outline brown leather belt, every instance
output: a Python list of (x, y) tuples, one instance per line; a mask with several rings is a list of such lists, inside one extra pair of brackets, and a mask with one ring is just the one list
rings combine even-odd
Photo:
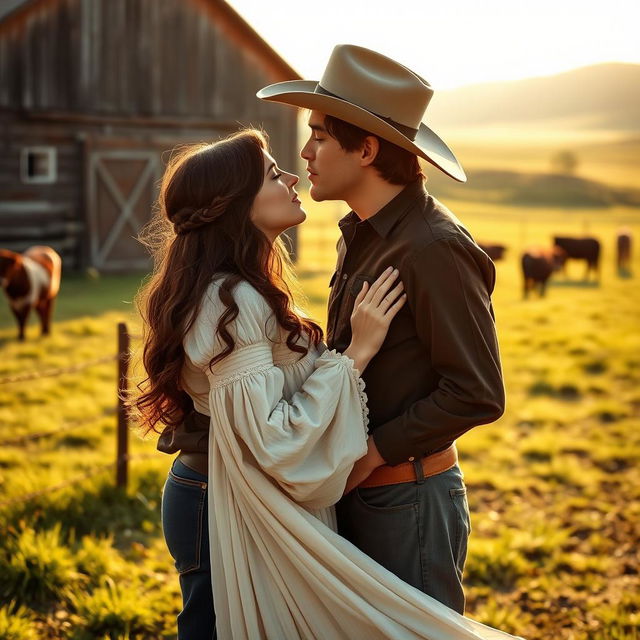
[(208, 476), (208, 456), (206, 453), (181, 451), (177, 457), (178, 460), (193, 470), (205, 476)]
[[(419, 480), (418, 473), (415, 462), (408, 462), (393, 466), (384, 465), (376, 469), (360, 484), (358, 488), (369, 488), (397, 484)], [(439, 474), (453, 467), (458, 461), (457, 451), (455, 444), (451, 444), (447, 449), (422, 458), (417, 465), (422, 467), (422, 474), (424, 478)]]
[[(416, 467), (414, 462), (407, 462), (394, 466), (384, 465), (375, 469), (369, 477), (358, 486), (361, 488), (367, 488), (411, 482), (418, 480)], [(422, 474), (424, 478), (439, 474), (453, 467), (458, 461), (457, 450), (454, 443), (445, 450), (422, 458), (420, 462), (422, 469)], [(205, 476), (208, 476), (208, 457), (206, 453), (187, 452), (181, 451), (177, 459), (193, 470)]]

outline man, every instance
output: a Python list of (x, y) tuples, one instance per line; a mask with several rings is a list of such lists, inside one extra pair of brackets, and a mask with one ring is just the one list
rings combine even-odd
[(472, 427), (497, 420), (504, 411), (504, 391), (490, 295), (495, 285), (495, 266), (451, 212), (425, 191), (419, 156), (461, 183), (467, 178), (449, 147), (422, 122), (433, 92), (428, 83), (402, 65), (366, 48), (340, 44), (334, 50), (320, 82), (294, 81), (270, 85), (257, 93), (260, 98), (311, 110), (308, 123), (312, 134), (300, 153), (307, 162), (313, 200), (345, 200), (353, 210), (340, 221), (337, 267), (330, 283), (327, 346), (343, 351), (350, 342), (350, 317), (355, 298), (365, 282), (372, 283), (387, 266), (397, 267), (409, 298), (393, 322), (383, 346), (364, 372), (369, 409), (370, 431), (368, 453), (355, 466), (337, 512), (340, 533), (396, 575), (460, 613), (464, 611), (462, 576), (470, 527), (466, 490), (453, 441)]

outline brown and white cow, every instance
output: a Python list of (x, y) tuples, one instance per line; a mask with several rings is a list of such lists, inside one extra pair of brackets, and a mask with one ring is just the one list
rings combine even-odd
[(523, 294), (524, 298), (528, 297), (529, 292), (534, 290), (537, 285), (539, 294), (542, 298), (545, 295), (547, 283), (552, 274), (563, 266), (566, 256), (564, 250), (557, 246), (550, 249), (544, 248), (531, 248), (522, 254), (521, 260), (523, 275)]
[(5, 291), (12, 311), (17, 320), (19, 329), (18, 337), (22, 342), (25, 338), (25, 328), (28, 316), (33, 307), (40, 317), (42, 335), (49, 334), (50, 330), (50, 323), (54, 302), (59, 290), (61, 274), (61, 258), (52, 248), (45, 246), (35, 246), (30, 248), (22, 254), (16, 253), (8, 250), (0, 249), (0, 284)]

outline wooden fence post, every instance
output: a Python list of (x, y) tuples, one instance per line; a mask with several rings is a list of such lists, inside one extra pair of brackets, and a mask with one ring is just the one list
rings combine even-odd
[(120, 322), (117, 327), (118, 341), (118, 385), (117, 418), (118, 422), (117, 431), (117, 449), (116, 482), (118, 487), (126, 488), (128, 477), (128, 423), (125, 402), (128, 392), (128, 377), (130, 341), (130, 337), (125, 323)]

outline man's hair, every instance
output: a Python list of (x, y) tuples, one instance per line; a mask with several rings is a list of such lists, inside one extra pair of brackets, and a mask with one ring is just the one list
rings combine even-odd
[(361, 149), (367, 136), (373, 136), (379, 139), (379, 150), (372, 164), (377, 170), (381, 177), (391, 184), (406, 185), (421, 177), (425, 178), (416, 155), (363, 129), (332, 116), (326, 114), (324, 124), (328, 134), (335, 139), (345, 151), (352, 152)]

